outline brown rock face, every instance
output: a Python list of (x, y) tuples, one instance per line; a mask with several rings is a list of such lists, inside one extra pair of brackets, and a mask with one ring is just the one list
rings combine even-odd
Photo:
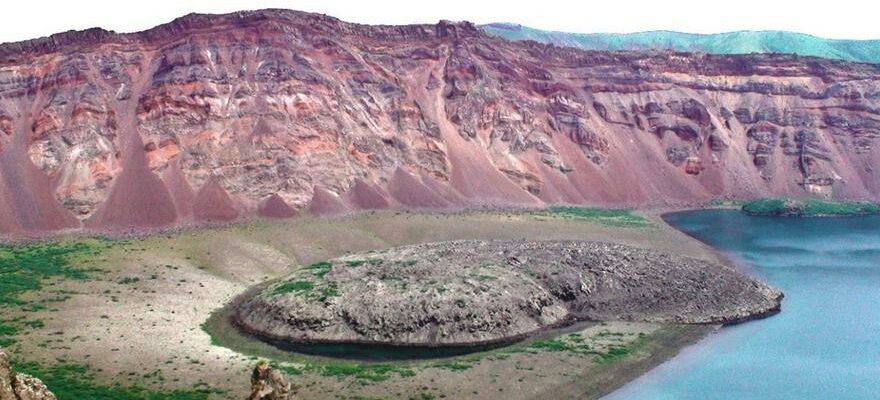
[(19, 374), (12, 371), (10, 367), (8, 355), (0, 348), (0, 400), (55, 400), (56, 398), (40, 380), (24, 374)]
[[(190, 15), (141, 33), (119, 34), (98, 29), (65, 33), (32, 41), (0, 45), (0, 233), (55, 230), (78, 225), (71, 213), (95, 229), (168, 226), (189, 218), (185, 181), (199, 187), (218, 170), (230, 195), (250, 205), (276, 192), (296, 207), (307, 206), (317, 185), (342, 195), (353, 208), (380, 208), (385, 190), (389, 207), (537, 206), (553, 203), (629, 206), (694, 203), (715, 197), (744, 198), (814, 194), (844, 199), (880, 199), (880, 154), (875, 143), (880, 135), (880, 66), (783, 55), (724, 56), (663, 52), (594, 52), (492, 38), (468, 23), (398, 26), (370, 26), (347, 23), (330, 17), (284, 10), (265, 10), (221, 15)], [(397, 170), (405, 170), (416, 180), (398, 176)], [(400, 193), (412, 183), (416, 193)]]

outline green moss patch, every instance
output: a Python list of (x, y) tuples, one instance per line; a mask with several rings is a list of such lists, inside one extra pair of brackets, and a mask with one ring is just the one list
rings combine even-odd
[(82, 280), (88, 279), (88, 270), (72, 265), (72, 261), (78, 257), (96, 255), (102, 247), (93, 243), (77, 242), (75, 243), (47, 243), (13, 246), (0, 245), (0, 305), (23, 305), (27, 303), (20, 298), (25, 292), (41, 290), (45, 281), (52, 278), (62, 278)]
[(646, 335), (640, 335), (637, 339), (630, 343), (625, 345), (616, 345), (610, 346), (603, 352), (598, 353), (599, 357), (597, 361), (601, 364), (609, 364), (617, 362), (635, 353), (647, 344), (649, 340)]
[(880, 214), (880, 204), (867, 202), (842, 202), (828, 201), (808, 198), (804, 199), (766, 198), (748, 202), (742, 205), (742, 211), (749, 215), (770, 216), (840, 216), (857, 215)]
[(52, 242), (21, 245), (0, 245), (0, 347), (8, 347), (16, 342), (15, 336), (26, 329), (39, 329), (43, 327), (43, 320), (29, 320), (23, 317), (8, 317), (16, 312), (32, 313), (48, 309), (44, 302), (66, 300), (70, 296), (56, 296), (39, 300), (25, 300), (25, 294), (40, 291), (65, 279), (88, 280), (91, 270), (80, 267), (77, 262), (98, 255), (103, 248), (109, 247), (109, 243), (96, 240), (76, 242)]
[(444, 361), (432, 364), (431, 367), (441, 369), (457, 372), (465, 371), (471, 369), (475, 365), (471, 362), (453, 361)]
[(333, 269), (333, 264), (329, 262), (325, 261), (312, 264), (296, 273), (292, 279), (278, 284), (271, 290), (271, 295), (282, 295), (293, 294), (304, 298), (310, 301), (317, 301), (322, 302), (338, 295), (336, 282), (328, 281), (325, 277)]
[(598, 354), (586, 343), (580, 334), (570, 334), (554, 338), (534, 341), (528, 344), (527, 348), (531, 350), (561, 352), (569, 352), (581, 354)]
[(307, 281), (294, 281), (292, 282), (286, 282), (282, 284), (275, 287), (272, 293), (276, 295), (280, 295), (290, 293), (297, 293), (301, 292), (310, 291), (314, 289), (315, 285), (313, 282)]
[(352, 378), (363, 383), (369, 383), (382, 382), (396, 376), (403, 377), (410, 377), (415, 376), (416, 372), (410, 368), (403, 366), (388, 364), (364, 364), (342, 363), (313, 364), (309, 363), (301, 366), (282, 365), (277, 367), (282, 371), (291, 376), (298, 376), (307, 373), (315, 374), (326, 377), (333, 377), (340, 379)]
[[(596, 356), (596, 362), (600, 364), (611, 364), (619, 361), (635, 353), (647, 344), (649, 340), (647, 335), (641, 334), (631, 342), (616, 344), (594, 348), (590, 346), (582, 335), (577, 333), (574, 333), (554, 338), (534, 341), (528, 344), (524, 350), (531, 351), (568, 352), (583, 355)], [(611, 336), (620, 337), (625, 335), (622, 333), (600, 332), (592, 337), (592, 339), (605, 338)]]
[(34, 376), (42, 380), (49, 387), (59, 400), (98, 399), (109, 400), (205, 400), (216, 394), (221, 394), (220, 391), (210, 389), (206, 384), (201, 384), (190, 390), (156, 391), (137, 386), (109, 386), (98, 384), (94, 381), (94, 376), (87, 366), (61, 362), (55, 365), (47, 367), (31, 362), (15, 362), (13, 367), (16, 371)]
[(587, 220), (605, 225), (619, 227), (642, 228), (653, 226), (650, 221), (625, 209), (608, 209), (590, 208), (566, 206), (560, 206), (556, 207), (550, 207), (538, 213), (553, 216), (567, 218)]
[(332, 268), (333, 264), (327, 261), (323, 261), (309, 265), (306, 269), (317, 278), (323, 279), (326, 274), (329, 273)]

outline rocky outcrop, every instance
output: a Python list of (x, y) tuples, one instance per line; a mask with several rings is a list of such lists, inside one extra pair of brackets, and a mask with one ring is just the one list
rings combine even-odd
[(24, 374), (16, 373), (11, 370), (8, 356), (3, 349), (0, 349), (0, 400), (55, 400), (56, 398), (39, 379)]
[(817, 195), (843, 199), (880, 200), (880, 175), (873, 173), (880, 159), (875, 141), (880, 137), (880, 66), (783, 55), (714, 55), (648, 51), (634, 52), (587, 51), (528, 42), (512, 42), (485, 34), (471, 24), (444, 22), (432, 25), (372, 26), (348, 23), (327, 16), (284, 10), (261, 10), (219, 15), (189, 15), (141, 33), (119, 34), (98, 29), (68, 33), (0, 47), (0, 233), (61, 230), (85, 224), (94, 229), (158, 228), (191, 222), (190, 190), (219, 175), (239, 214), (255, 211), (258, 201), (276, 193), (294, 208), (307, 208), (317, 186), (333, 192), (347, 211), (387, 207), (454, 208), (473, 206), (535, 206), (563, 203), (615, 206), (684, 205), (715, 198)]
[(733, 323), (778, 312), (782, 293), (731, 268), (700, 260), (621, 245), (591, 242), (457, 241), (403, 247), (384, 251), (352, 255), (306, 267), (237, 303), (234, 315), (235, 322), (244, 329), (267, 339), (306, 343), (325, 342), (332, 343), (349, 342), (417, 346), (453, 346), (510, 342), (541, 330), (581, 320), (621, 320), (700, 324)]

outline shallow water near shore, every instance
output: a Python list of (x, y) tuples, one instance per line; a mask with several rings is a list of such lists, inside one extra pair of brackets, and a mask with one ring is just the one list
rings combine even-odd
[(721, 329), (718, 333), (683, 351), (680, 355), (606, 397), (610, 400), (639, 399), (876, 399), (880, 390), (880, 253), (880, 216), (828, 218), (792, 218), (750, 217), (733, 210), (705, 210), (671, 214), (663, 217), (668, 223), (723, 252), (747, 272), (765, 280), (786, 293), (781, 313), (773, 317)]

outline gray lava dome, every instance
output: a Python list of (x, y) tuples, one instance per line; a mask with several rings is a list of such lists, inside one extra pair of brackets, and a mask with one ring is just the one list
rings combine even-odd
[(582, 320), (622, 320), (701, 324), (738, 322), (778, 312), (782, 293), (729, 267), (705, 261), (616, 244), (574, 241), (479, 241), (467, 240), (415, 245), (348, 256), (307, 266), (238, 302), (233, 313), (234, 322), (241, 328), (262, 338), (300, 343), (354, 343), (411, 346), (465, 346), (511, 342), (541, 330)]

